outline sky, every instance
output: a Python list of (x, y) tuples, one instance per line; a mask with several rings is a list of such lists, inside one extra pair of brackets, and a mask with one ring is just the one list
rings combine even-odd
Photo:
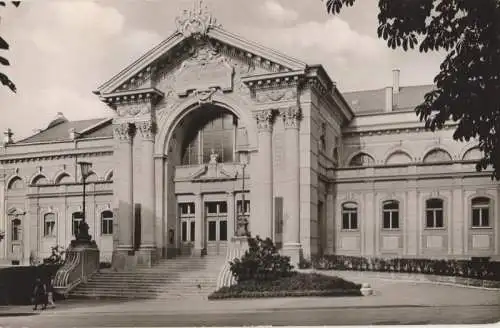
[[(1, 132), (11, 127), (17, 140), (32, 134), (34, 129), (44, 129), (59, 111), (70, 120), (113, 116), (113, 112), (91, 92), (175, 31), (175, 19), (184, 9), (193, 7), (193, 0), (126, 0), (78, 1), (34, 0), (22, 2), (20, 7), (0, 7), (0, 35), (11, 44), (10, 50), (0, 52), (12, 65), (2, 70), (16, 83), (18, 92), (14, 94), (7, 87), (0, 87)], [(438, 70), (444, 54), (434, 53), (421, 54), (416, 51), (389, 50), (385, 42), (376, 36), (378, 0), (358, 0), (354, 7), (345, 9), (339, 16), (333, 16), (325, 11), (325, 0), (204, 0), (212, 13), (226, 30), (311, 64), (322, 64), (341, 92), (382, 88), (392, 84), (392, 68), (400, 69), (400, 85), (431, 84)]]

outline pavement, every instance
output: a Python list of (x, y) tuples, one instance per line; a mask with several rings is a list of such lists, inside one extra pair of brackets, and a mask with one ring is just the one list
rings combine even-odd
[[(375, 293), (370, 296), (277, 298), (216, 300), (212, 301), (195, 298), (162, 301), (156, 300), (131, 300), (127, 301), (99, 300), (69, 300), (58, 303), (56, 308), (33, 312), (32, 306), (12, 306), (0, 307), (0, 324), (3, 316), (13, 318), (19, 316), (45, 318), (53, 321), (81, 317), (113, 317), (117, 320), (123, 320), (123, 316), (134, 317), (177, 316), (176, 319), (184, 315), (184, 320), (193, 320), (195, 315), (201, 316), (205, 315), (217, 317), (240, 314), (249, 316), (249, 320), (258, 317), (262, 318), (281, 312), (285, 319), (312, 310), (319, 319), (323, 312), (330, 313), (334, 310), (340, 313), (359, 313), (359, 309), (363, 309), (363, 313), (373, 311), (385, 318), (381, 322), (390, 322), (395, 313), (415, 313), (426, 310), (421, 315), (433, 316), (435, 311), (450, 313), (450, 318), (458, 318), (455, 312), (470, 317), (484, 316), (491, 320), (500, 321), (500, 291), (467, 288), (455, 286), (382, 279), (368, 275), (364, 276), (347, 272), (337, 272), (333, 274), (358, 283), (370, 283)], [(440, 321), (446, 318), (434, 314)], [(353, 314), (353, 322), (359, 319)], [(184, 324), (189, 321), (179, 321)], [(307, 318), (306, 314), (300, 317)]]

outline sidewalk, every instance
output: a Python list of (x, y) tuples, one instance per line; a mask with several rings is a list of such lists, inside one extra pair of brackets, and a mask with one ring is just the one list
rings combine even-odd
[[(56, 309), (48, 309), (38, 312), (42, 316), (51, 315), (61, 316), (68, 315), (105, 313), (111, 315), (151, 313), (174, 314), (235, 313), (273, 311), (284, 309), (360, 308), (409, 307), (449, 306), (470, 306), (487, 305), (500, 307), (500, 292), (463, 288), (454, 286), (438, 285), (386, 280), (369, 277), (354, 277), (345, 272), (338, 275), (358, 283), (365, 282), (370, 283), (374, 290), (373, 296), (327, 297), (271, 298), (251, 299), (234, 299), (210, 301), (199, 299), (184, 299), (164, 301), (156, 300), (132, 300), (128, 301), (92, 300), (71, 300), (58, 303)], [(27, 315), (34, 312), (30, 306), (12, 307), (0, 307), (0, 313), (23, 313)]]

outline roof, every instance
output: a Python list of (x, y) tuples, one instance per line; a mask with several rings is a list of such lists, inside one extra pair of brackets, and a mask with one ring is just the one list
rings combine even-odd
[(112, 137), (113, 135), (111, 120), (104, 118), (96, 118), (98, 119), (93, 119), (73, 121), (61, 120), (59, 119), (51, 122), (47, 128), (27, 138), (16, 142), (15, 144), (20, 144), (65, 141), (71, 141), (69, 129), (73, 129), (77, 133), (83, 133), (77, 137), (80, 139), (85, 139), (103, 137)]
[[(384, 112), (385, 104), (385, 88), (381, 89), (349, 92), (344, 92), (343, 94), (346, 100), (351, 107), (355, 114), (367, 114)], [(433, 89), (435, 85), (420, 85), (416, 86), (404, 86), (399, 88), (399, 93), (394, 95), (394, 106), (393, 111), (411, 110), (423, 102), (425, 94)]]

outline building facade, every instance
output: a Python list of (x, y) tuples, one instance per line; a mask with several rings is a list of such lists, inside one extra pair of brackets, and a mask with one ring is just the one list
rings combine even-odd
[(177, 19), (177, 30), (168, 38), (93, 92), (116, 112), (111, 118), (69, 122), (61, 114), (45, 129), (26, 139), (14, 142), (10, 131), (6, 132), (0, 156), (3, 173), (0, 183), (0, 229), (5, 234), (0, 246), (0, 256), (4, 261), (25, 264), (50, 255), (50, 246), (70, 244), (82, 217), (82, 179), (77, 163), (86, 160), (93, 164), (88, 181), (85, 213), (90, 230), (101, 251), (101, 259), (121, 269), (139, 263), (151, 264), (162, 258), (197, 253), (204, 249), (210, 254), (225, 254), (227, 246), (245, 219), (252, 235), (272, 238), (293, 261), (321, 254), (455, 258), (478, 256), (500, 257), (499, 200), (500, 185), (490, 179), (490, 172), (476, 173), (474, 161), (482, 155), (473, 143), (466, 144), (453, 141), (453, 124), (436, 133), (426, 131), (413, 110), (433, 86), (399, 87), (399, 71), (395, 70), (393, 86), (378, 90), (341, 93), (321, 65), (309, 65), (225, 31), (205, 10), (192, 10)]

